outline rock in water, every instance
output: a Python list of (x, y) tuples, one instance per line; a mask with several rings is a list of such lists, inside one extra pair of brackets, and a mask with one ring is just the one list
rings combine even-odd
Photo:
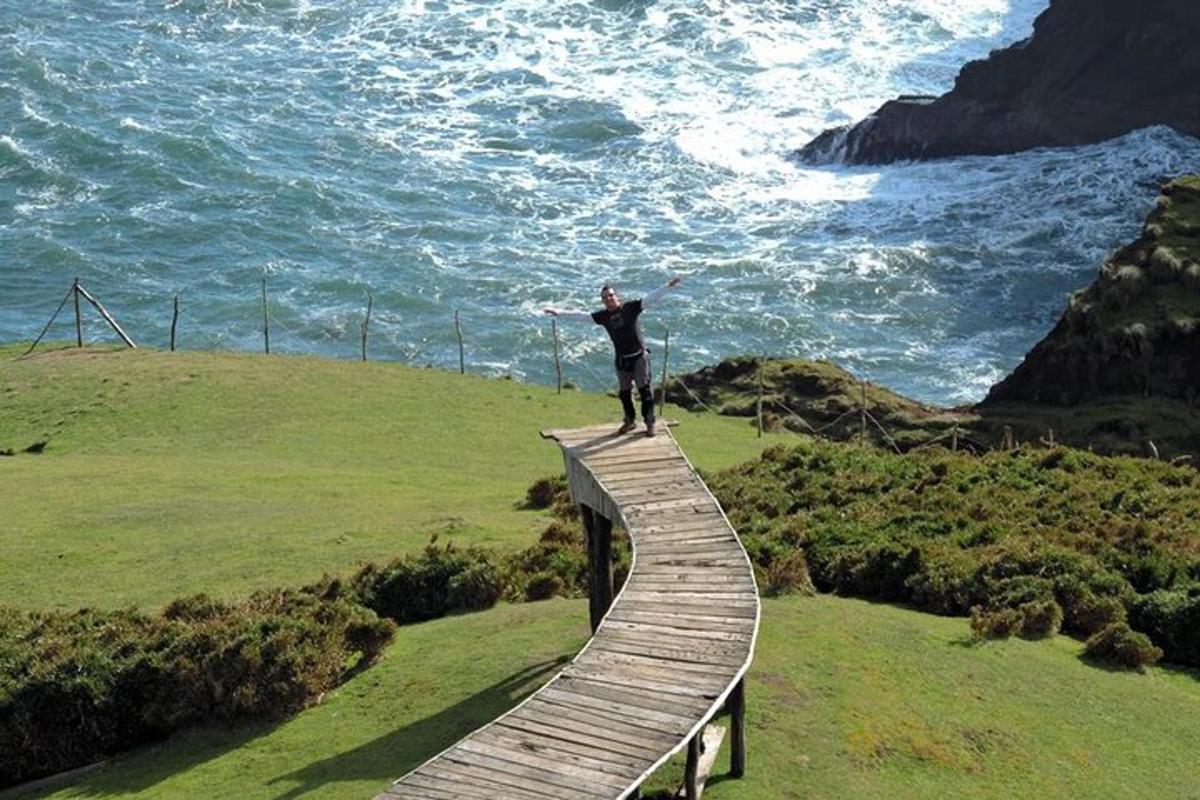
[(1200, 136), (1200, 0), (1051, 0), (1050, 7), (1037, 18), (1032, 37), (967, 65), (960, 71), (953, 90), (940, 97), (902, 97), (888, 102), (857, 125), (828, 130), (797, 152), (808, 163), (838, 162), (864, 164), (976, 154), (1004, 154), (1042, 146), (1072, 146), (1105, 140), (1154, 124), (1167, 125), (1186, 135)]
[(1033, 348), (1014, 372), (992, 388), (982, 405), (1010, 402), (1068, 405), (1115, 395), (1140, 395), (1181, 400), (1191, 405), (1200, 404), (1200, 174), (1179, 178), (1166, 184), (1138, 240), (1120, 249), (1103, 265), (1094, 284), (1070, 297), (1067, 309), (1053, 331)]

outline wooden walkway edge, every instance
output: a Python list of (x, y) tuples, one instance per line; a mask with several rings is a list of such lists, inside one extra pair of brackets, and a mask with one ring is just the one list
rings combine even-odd
[[(656, 769), (685, 747), (689, 748), (685, 797), (696, 797), (704, 728), (723, 706), (729, 708), (732, 774), (739, 777), (745, 769), (744, 676), (752, 660), (759, 625), (760, 605), (750, 560), (719, 505), (664, 426), (655, 438), (639, 433), (616, 437), (611, 426), (542, 431), (561, 445), (572, 498), (580, 504), (588, 539), (593, 637), (570, 663), (539, 690), (499, 718), (463, 738), (392, 784), (377, 800), (500, 798), (519, 800), (574, 798), (595, 800), (630, 797)], [(627, 582), (614, 599), (611, 572), (611, 530), (614, 522), (629, 531), (634, 556)]]

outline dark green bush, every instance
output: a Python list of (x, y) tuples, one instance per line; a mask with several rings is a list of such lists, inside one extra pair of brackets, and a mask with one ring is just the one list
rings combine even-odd
[(1200, 589), (1159, 590), (1136, 598), (1130, 603), (1130, 622), (1137, 629), (1146, 633), (1156, 645), (1160, 646), (1168, 660), (1185, 664), (1200, 664)]
[(1025, 603), (1018, 607), (1021, 617), (1021, 626), (1019, 634), (1024, 639), (1035, 639), (1048, 638), (1056, 635), (1060, 631), (1063, 620), (1063, 610), (1052, 598)]
[(390, 640), (395, 626), (343, 598), (327, 599), (313, 589), (259, 592), (243, 603), (223, 604), (201, 595), (174, 601), (162, 614), (152, 615), (129, 610), (59, 613), (0, 613), (0, 787), (82, 765), (125, 748), (158, 738), (185, 725), (214, 720), (279, 717), (294, 712), (340, 682), (349, 667), (372, 661)]
[(559, 576), (551, 572), (540, 572), (531, 576), (526, 583), (524, 593), (526, 599), (532, 601), (544, 600), (563, 593), (563, 583)]
[(1016, 609), (1006, 608), (987, 610), (977, 606), (971, 609), (970, 626), (973, 636), (976, 640), (1009, 638), (1017, 633), (1021, 629), (1022, 623), (1022, 613)]
[(436, 618), (453, 611), (483, 608), (494, 604), (504, 591), (504, 581), (498, 563), (490, 552), (477, 548), (459, 549), (450, 544), (443, 546), (431, 542), (420, 555), (399, 558), (382, 567), (372, 564), (363, 566), (352, 580), (355, 594), (363, 604), (380, 615), (404, 624)]
[(1147, 666), (1154, 664), (1163, 656), (1163, 651), (1152, 644), (1150, 640), (1145, 634), (1134, 631), (1125, 623), (1114, 623), (1092, 635), (1086, 642), (1085, 652), (1090, 657), (1141, 671)]
[(536, 509), (545, 509), (551, 507), (557, 501), (561, 500), (567, 493), (567, 484), (565, 474), (553, 477), (545, 477), (537, 480), (527, 489), (526, 500), (526, 507)]

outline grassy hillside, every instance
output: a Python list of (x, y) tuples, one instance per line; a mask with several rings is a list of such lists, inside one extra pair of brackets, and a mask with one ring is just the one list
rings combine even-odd
[[(520, 509), (525, 490), (535, 478), (563, 470), (558, 449), (538, 436), (538, 429), (619, 419), (619, 406), (614, 398), (499, 380), (398, 365), (284, 356), (65, 348), (16, 359), (25, 347), (0, 347), (0, 450), (17, 453), (0, 459), (0, 488), (6, 524), (0, 527), (0, 603), (29, 608), (162, 604), (181, 594), (203, 591), (229, 597), (269, 585), (298, 585), (326, 572), (345, 572), (360, 560), (381, 560), (422, 547), (433, 532), (453, 541), (517, 547), (532, 542), (547, 520), (544, 513)], [(734, 464), (760, 451), (763, 442), (743, 420), (713, 418), (668, 407), (667, 416), (682, 418), (677, 437), (697, 465), (710, 470)], [(48, 443), (40, 455), (22, 452), (36, 442)]]
[[(716, 779), (705, 798), (852, 798), (1011, 797), (1063, 798), (1121, 796), (1134, 784), (1143, 795), (1167, 800), (1193, 798), (1200, 776), (1192, 745), (1200, 735), (1200, 681), (1195, 674), (1151, 668), (1146, 675), (1098, 670), (1080, 660), (1081, 644), (1063, 637), (1047, 642), (1007, 641), (972, 645), (967, 622), (854, 599), (792, 598), (764, 601), (763, 627), (749, 681), (748, 775), (743, 781)], [(587, 636), (585, 602), (559, 600), (497, 609), (404, 628), (383, 661), (295, 719), (272, 729), (198, 731), (116, 761), (110, 768), (48, 795), (52, 798), (234, 796), (248, 800), (304, 797), (309, 800), (362, 800), (478, 724), (494, 717), (549, 677), (558, 660), (577, 650)], [(671, 785), (681, 772), (678, 763), (661, 771), (649, 788)], [(727, 752), (722, 752), (717, 773), (727, 770)]]

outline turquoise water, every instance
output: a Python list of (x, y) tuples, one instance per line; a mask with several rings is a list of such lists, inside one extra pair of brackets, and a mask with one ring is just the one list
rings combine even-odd
[[(0, 340), (33, 338), (77, 275), (141, 343), (166, 346), (172, 297), (181, 294), (180, 342), (186, 348), (261, 349), (260, 279), (268, 277), (273, 350), (356, 358), (367, 291), (373, 292), (372, 357), (456, 366), (453, 313), (461, 309), (469, 370), (548, 382), (554, 378), (547, 320), (537, 313), (545, 304), (588, 307), (605, 280), (634, 296), (682, 274), (684, 285), (644, 318), (649, 339), (671, 329), (673, 369), (695, 368), (730, 354), (751, 352), (830, 357), (864, 376), (920, 398), (945, 403), (978, 399), (1051, 327), (1067, 293), (1088, 283), (1107, 252), (1137, 233), (1161, 179), (1200, 165), (1200, 142), (1157, 128), (1085, 148), (881, 168), (803, 169), (788, 154), (826, 126), (857, 119), (896, 93), (942, 93), (963, 62), (1027, 36), (1045, 0), (743, 2), (496, 2), (7, 0), (0, 9)], [(567, 377), (590, 389), (610, 384), (608, 345), (602, 331), (564, 324)], [(88, 320), (88, 340), (109, 340), (99, 320)], [(74, 336), (65, 318), (51, 335)]]

